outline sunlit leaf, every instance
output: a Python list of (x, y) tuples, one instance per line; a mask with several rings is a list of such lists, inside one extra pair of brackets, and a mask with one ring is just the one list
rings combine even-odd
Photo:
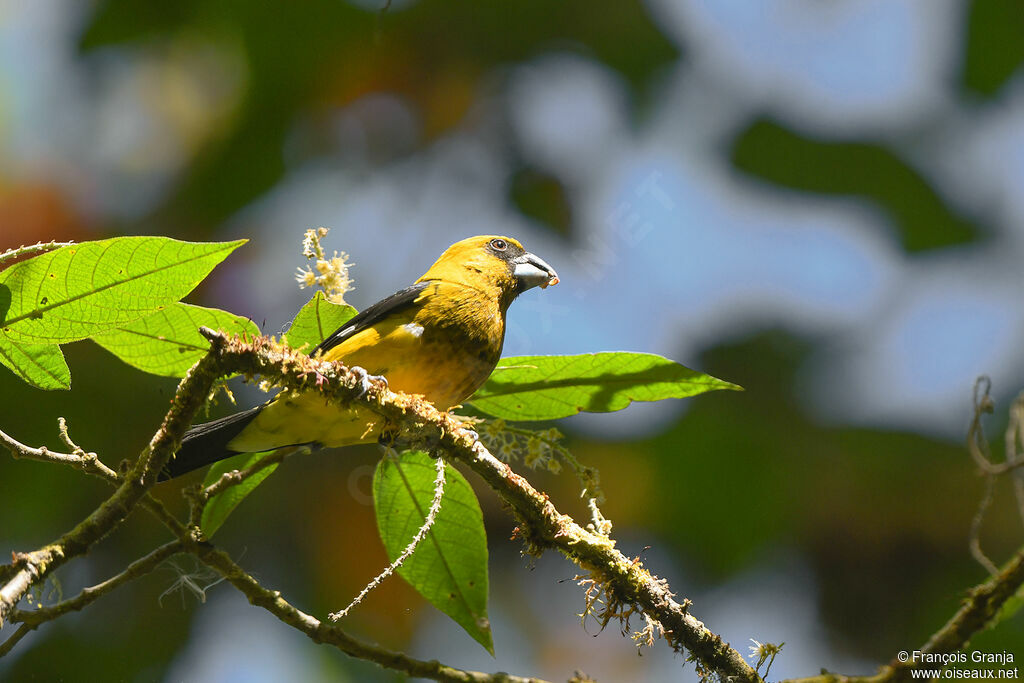
[(633, 352), (605, 352), (600, 353), (566, 356), (528, 356), (504, 358), (486, 383), (468, 402), (485, 413), (505, 419), (523, 421), (556, 419), (582, 412), (610, 412), (623, 409), (634, 401), (654, 401), (672, 398), (685, 398), (709, 391), (723, 389), (742, 390), (739, 386), (690, 369), (659, 355)]
[[(436, 607), (453, 619), (493, 655), (493, 642), (487, 611), (488, 587), (488, 553), (481, 509), (470, 485), (454, 467), (446, 465), (446, 483), (440, 511), (428, 535), (397, 572)], [(434, 495), (435, 461), (423, 452), (405, 452), (397, 458), (383, 458), (375, 471), (373, 488), (375, 509), (379, 531), (391, 561), (402, 554), (425, 520)]]
[(50, 390), (70, 388), (70, 372), (59, 345), (55, 344), (27, 344), (13, 342), (0, 335), (0, 363), (7, 367), (25, 382), (38, 388)]
[(245, 240), (222, 243), (189, 243), (162, 237), (121, 237), (66, 246), (18, 263), (0, 272), (0, 334), (13, 342), (33, 344), (60, 343), (82, 339), (120, 324), (138, 320), (177, 301), (188, 293), (221, 261)]
[(139, 320), (117, 325), (113, 329), (92, 336), (95, 342), (130, 365), (146, 372), (162, 376), (181, 377), (209, 350), (209, 343), (198, 331), (200, 325), (232, 334), (260, 335), (259, 328), (249, 319), (220, 310), (190, 305), (178, 302)]
[(356, 309), (346, 304), (336, 304), (327, 300), (321, 291), (317, 291), (296, 315), (284, 338), (292, 348), (298, 348), (306, 345), (306, 352), (310, 351), (350, 319), (356, 315)]

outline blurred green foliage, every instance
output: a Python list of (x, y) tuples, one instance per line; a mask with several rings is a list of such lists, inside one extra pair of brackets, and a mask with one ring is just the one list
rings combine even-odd
[(300, 112), (346, 102), (371, 91), (389, 89), (404, 93), (422, 107), (428, 135), (436, 135), (457, 124), (471, 101), (457, 93), (475, 90), (481, 78), (497, 67), (524, 60), (552, 49), (579, 51), (617, 70), (639, 95), (658, 71), (678, 59), (679, 51), (657, 30), (638, 0), (608, 4), (597, 11), (585, 0), (552, 3), (535, 0), (504, 4), (426, 0), (398, 13), (368, 11), (338, 0), (306, 0), (294, 3), (183, 0), (163, 6), (144, 0), (107, 0), (98, 4), (79, 43), (85, 53), (105, 47), (167, 38), (179, 32), (194, 31), (238, 47), (250, 73), (241, 105), (228, 128), (200, 154), (156, 220), (167, 223), (190, 225), (193, 237), (206, 237), (219, 223), (279, 181), (285, 170), (284, 141)]
[(923, 177), (894, 153), (879, 143), (814, 140), (770, 120), (759, 120), (750, 125), (734, 142), (732, 161), (736, 168), (773, 183), (803, 191), (827, 195), (848, 195), (868, 200), (887, 212), (904, 248), (911, 252), (948, 246), (977, 240), (980, 235), (978, 228), (955, 214)]
[(520, 213), (540, 222), (549, 228), (565, 236), (572, 234), (572, 206), (567, 189), (557, 177), (529, 167), (523, 167), (512, 175), (509, 187), (509, 197), (512, 203)]
[(969, 10), (966, 39), (968, 44), (963, 63), (963, 79), (965, 87), (983, 96), (995, 96), (1024, 62), (1024, 8), (1018, 0), (972, 0)]

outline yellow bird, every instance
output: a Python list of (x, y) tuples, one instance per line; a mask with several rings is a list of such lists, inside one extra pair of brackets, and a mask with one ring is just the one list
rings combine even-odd
[[(392, 390), (422, 395), (443, 411), (469, 398), (488, 378), (500, 358), (504, 339), (507, 308), (518, 295), (533, 287), (558, 283), (557, 273), (545, 261), (526, 251), (516, 239), (498, 236), (477, 236), (452, 244), (416, 283), (365, 309), (320, 343), (310, 354), (385, 377)], [(284, 392), (263, 405), (215, 421), (194, 426), (185, 435), (181, 448), (164, 470), (162, 479), (172, 478), (239, 453), (260, 452), (293, 445), (312, 444), (333, 447), (376, 441), (384, 420), (365, 408), (342, 408), (328, 403), (315, 393)]]

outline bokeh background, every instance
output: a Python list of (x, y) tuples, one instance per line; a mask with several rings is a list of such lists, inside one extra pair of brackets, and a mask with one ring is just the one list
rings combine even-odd
[[(417, 278), (449, 242), (478, 233), (513, 234), (558, 269), (562, 285), (523, 296), (512, 308), (506, 354), (623, 350), (658, 352), (747, 388), (560, 423), (579, 459), (601, 468), (619, 544), (694, 602), (693, 613), (745, 652), (750, 639), (786, 643), (772, 676), (870, 672), (899, 650), (917, 647), (953, 612), (965, 590), (986, 576), (968, 555), (968, 530), (983, 487), (963, 447), (975, 376), (991, 375), (998, 409), (988, 424), (998, 452), (1008, 402), (1024, 385), (1024, 9), (1018, 0), (680, 0), (481, 3), (462, 0), (351, 1), (113, 0), (0, 0), (0, 248), (43, 240), (158, 233), (191, 240), (251, 239), (188, 299), (251, 316), (266, 333), (278, 334), (309, 295), (293, 282), (303, 230), (328, 225), (327, 247), (351, 253), (356, 289), (348, 299), (360, 309)], [(167, 567), (31, 635), (0, 666), (3, 680), (248, 681), (386, 681), (396, 677), (309, 642), (222, 585), (208, 588), (203, 603), (181, 588), (181, 573)], [(349, 618), (351, 632), (388, 646), (460, 666), (563, 680), (580, 668), (603, 681), (694, 680), (693, 668), (662, 644), (638, 654), (617, 628), (579, 623), (584, 599), (562, 558), (521, 559), (510, 520), (488, 491), (479, 491), (490, 535), (495, 660), (396, 578)], [(384, 565), (368, 498), (375, 448), (293, 458), (240, 507), (217, 537), (255, 575), (315, 615), (340, 608)], [(175, 382), (140, 374), (88, 342), (65, 346), (74, 381), (71, 392), (41, 393), (0, 370), (0, 427), (28, 443), (57, 446), (56, 417), (67, 416), (74, 439), (112, 464), (138, 452), (159, 421)], [(70, 470), (0, 457), (0, 551), (34, 548), (64, 531), (99, 501), (106, 488)], [(166, 536), (138, 514), (120, 531), (59, 575), (64, 595), (104, 578)], [(1021, 543), (1024, 532), (1004, 481), (981, 538), (997, 562)], [(565, 511), (584, 513), (573, 478), (539, 472), (529, 475)], [(978, 649), (1024, 653), (1024, 616), (976, 638)], [(180, 499), (170, 484), (159, 493), (170, 502)]]

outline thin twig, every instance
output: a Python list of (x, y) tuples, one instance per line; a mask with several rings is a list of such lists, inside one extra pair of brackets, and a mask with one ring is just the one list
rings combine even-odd
[[(113, 483), (119, 483), (120, 478), (116, 472), (101, 462), (95, 453), (78, 452), (68, 453), (63, 453), (51, 451), (45, 447), (33, 448), (21, 443), (0, 429), (0, 444), (7, 448), (15, 459), (24, 458), (44, 462), (58, 463), (71, 465), (91, 474), (105, 479)], [(62, 436), (66, 434), (66, 427), (62, 418), (60, 418)]]
[(968, 450), (978, 467), (984, 471), (988, 471), (992, 464), (989, 447), (981, 423), (982, 416), (994, 412), (994, 403), (990, 396), (991, 380), (986, 376), (982, 376), (977, 379), (974, 386), (972, 403), (973, 407), (973, 413), (967, 436), (967, 442)]
[(968, 545), (972, 557), (991, 574), (995, 574), (998, 570), (995, 564), (987, 557), (981, 546), (980, 537), (985, 517), (994, 497), (996, 475), (991, 458), (991, 450), (982, 425), (982, 416), (987, 413), (993, 413), (994, 403), (990, 396), (991, 380), (986, 376), (981, 376), (975, 382), (972, 399), (973, 413), (967, 436), (967, 445), (968, 451), (985, 478), (983, 493), (970, 526)]
[(215, 482), (193, 494), (187, 494), (191, 499), (191, 507), (190, 518), (192, 524), (199, 524), (204, 509), (211, 499), (231, 487), (236, 486), (255, 474), (273, 465), (280, 463), (287, 457), (307, 447), (303, 446), (294, 446), (292, 447), (285, 447), (269, 453), (251, 465), (240, 470), (232, 470), (224, 473)]
[(1011, 404), (1009, 412), (1009, 424), (1004, 435), (1005, 452), (1002, 463), (993, 462), (990, 446), (981, 423), (984, 414), (994, 412), (994, 403), (990, 396), (991, 380), (986, 376), (982, 376), (975, 382), (973, 394), (973, 414), (968, 431), (967, 442), (968, 451), (985, 478), (984, 490), (971, 524), (968, 543), (971, 554), (990, 574), (997, 574), (998, 568), (981, 548), (980, 537), (985, 517), (994, 497), (996, 478), (1010, 473), (1019, 514), (1024, 522), (1024, 457), (1017, 445), (1024, 440), (1024, 393)]
[(968, 544), (971, 555), (977, 562), (983, 566), (990, 575), (998, 573), (998, 568), (984, 552), (981, 547), (980, 538), (981, 531), (985, 516), (992, 502), (994, 495), (995, 476), (986, 474), (982, 496), (975, 514), (971, 522), (968, 540)]
[[(961, 607), (946, 624), (933, 635), (919, 650), (926, 654), (940, 654), (957, 652), (967, 646), (973, 636), (984, 628), (999, 612), (1006, 600), (1015, 595), (1024, 583), (1024, 547), (1013, 558), (985, 582), (969, 590), (968, 594)], [(910, 681), (913, 677), (911, 670), (934, 665), (912, 660), (905, 662), (894, 660), (881, 670), (874, 680), (883, 683), (890, 681)]]
[(598, 506), (598, 500), (592, 497), (587, 499), (587, 503), (591, 513), (591, 523), (589, 526), (594, 532), (603, 537), (609, 537), (611, 533), (613, 526), (611, 521), (605, 518)]
[(92, 545), (118, 527), (147, 495), (149, 489), (156, 483), (158, 475), (173, 453), (179, 448), (182, 436), (196, 413), (205, 401), (214, 380), (224, 374), (220, 354), (225, 337), (207, 330), (211, 337), (211, 350), (187, 374), (180, 384), (160, 427), (126, 476), (122, 478), (115, 492), (74, 528), (49, 544), (35, 551), (19, 555), (16, 571), (0, 588), (0, 626), (29, 589), (72, 558), (86, 553)]
[(143, 557), (133, 562), (120, 573), (100, 583), (82, 590), (76, 597), (62, 601), (53, 605), (32, 610), (15, 610), (11, 613), (10, 620), (34, 627), (70, 612), (80, 610), (121, 585), (151, 572), (165, 560), (183, 550), (182, 540), (175, 540), (162, 545)]
[[(1024, 464), (1024, 393), (1020, 393), (1011, 405), (1009, 413), (1010, 417), (1009, 425), (1006, 431), (1006, 453), (1005, 458), (1006, 462), (1016, 465)], [(1024, 467), (1017, 466), (1014, 471), (1012, 477), (1015, 498), (1019, 515), (1024, 524)]]
[(383, 667), (405, 673), (411, 677), (458, 683), (546, 683), (541, 679), (520, 677), (500, 672), (493, 674), (458, 669), (444, 665), (437, 661), (422, 661), (360, 641), (350, 636), (335, 625), (323, 622), (295, 607), (282, 597), (280, 592), (265, 588), (231, 559), (227, 554), (205, 543), (197, 543), (191, 550), (202, 561), (214, 569), (246, 596), (251, 603), (265, 609), (285, 623), (295, 628), (318, 643), (327, 643), (354, 657), (375, 663)]
[(293, 446), (279, 449), (268, 454), (251, 465), (240, 470), (233, 470), (222, 474), (220, 478), (201, 491), (202, 498), (208, 500), (222, 492), (226, 489), (239, 484), (244, 480), (271, 465), (280, 463), (287, 457), (306, 447), (303, 446)]
[(1024, 548), (1023, 548), (987, 581), (971, 589), (960, 610), (938, 631), (929, 640), (921, 649), (922, 652), (944, 653), (957, 651), (966, 645), (972, 636), (987, 624), (999, 611), (1005, 601), (1016, 593), (1024, 583)]
[[(1010, 411), (1010, 423), (1005, 436), (1006, 453), (1003, 463), (992, 463), (990, 448), (981, 425), (982, 415), (993, 412), (994, 404), (989, 395), (992, 383), (984, 375), (975, 382), (973, 398), (973, 415), (968, 432), (967, 445), (969, 453), (985, 477), (985, 490), (971, 525), (969, 544), (972, 556), (991, 574), (987, 581), (969, 590), (960, 608), (918, 651), (925, 654), (946, 654), (960, 651), (968, 645), (972, 637), (988, 625), (997, 615), (1007, 600), (1018, 593), (1024, 585), (1024, 548), (1019, 549), (1012, 559), (999, 568), (982, 551), (979, 539), (982, 522), (993, 497), (993, 488), (997, 477), (1017, 467), (1012, 473), (1015, 477), (1022, 471), (1020, 467), (1022, 458), (1018, 444), (1024, 437), (1024, 393), (1016, 399)], [(891, 683), (914, 680), (913, 671), (933, 666), (922, 658), (909, 658), (906, 662), (895, 659), (872, 676), (851, 677), (828, 673), (808, 678), (791, 679), (790, 683)]]
[(445, 464), (443, 458), (437, 457), (435, 463), (437, 472), (434, 487), (434, 494), (431, 505), (423, 523), (412, 540), (398, 557), (383, 571), (376, 577), (343, 609), (337, 612), (329, 614), (329, 618), (332, 622), (337, 621), (346, 616), (350, 610), (362, 602), (366, 595), (378, 586), (383, 581), (394, 573), (412, 554), (420, 544), (433, 525), (440, 510), (445, 484)]
[(86, 451), (76, 444), (71, 438), (68, 431), (68, 426), (64, 417), (58, 417), (58, 429), (60, 437), (65, 444), (72, 449), (72, 452), (80, 456), (85, 455)]
[[(89, 474), (100, 478), (115, 486), (121, 483), (121, 476), (104, 464), (95, 453), (87, 453), (72, 443), (69, 445), (81, 452), (69, 454), (50, 451), (46, 447), (32, 448), (22, 443), (0, 430), (0, 444), (8, 448), (15, 460), (21, 458), (43, 462), (71, 465)], [(153, 515), (176, 536), (180, 536), (183, 526), (166, 508), (162, 502), (147, 493), (139, 503)], [(59, 418), (62, 439), (66, 438), (67, 430), (64, 418)], [(0, 569), (0, 581), (6, 581), (8, 576)]]
[(0, 643), (0, 658), (9, 653), (18, 642), (34, 629), (34, 627), (27, 624), (23, 624), (15, 630), (13, 634), (2, 643)]

